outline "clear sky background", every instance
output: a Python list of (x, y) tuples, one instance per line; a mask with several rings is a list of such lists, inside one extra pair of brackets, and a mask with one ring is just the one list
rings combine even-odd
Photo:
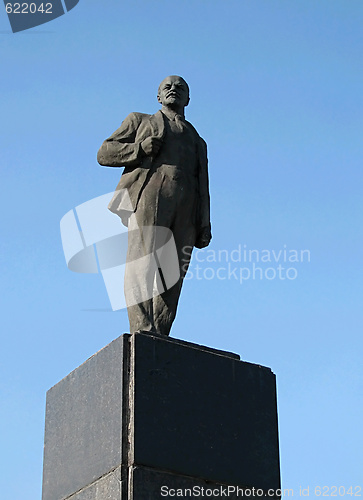
[[(213, 239), (210, 250), (257, 249), (309, 249), (310, 261), (282, 264), (297, 269), (297, 279), (249, 279), (241, 284), (235, 279), (191, 279), (185, 284), (171, 336), (241, 354), (243, 360), (271, 367), (277, 377), (282, 486), (297, 491), (309, 486), (312, 497), (316, 486), (361, 486), (363, 496), (362, 256), (363, 6), (360, 0), (185, 0), (179, 3), (162, 0), (82, 0), (71, 12), (43, 26), (13, 35), (5, 12), (0, 6), (1, 118), (1, 336), (1, 498), (8, 500), (39, 500), (41, 493), (45, 392), (95, 352), (129, 329), (126, 311), (112, 312), (101, 275), (71, 273), (64, 262), (58, 221), (73, 207), (115, 189), (121, 170), (100, 167), (95, 160), (100, 145), (131, 111), (156, 112), (156, 86), (169, 74), (181, 74), (190, 84), (192, 98), (186, 114), (207, 142), (209, 149)], [(199, 263), (208, 277), (226, 262)], [(252, 263), (237, 262), (234, 267), (251, 267)]]

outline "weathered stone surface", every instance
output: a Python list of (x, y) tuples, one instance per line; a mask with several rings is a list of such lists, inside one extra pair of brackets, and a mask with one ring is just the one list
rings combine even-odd
[(238, 485), (243, 488), (278, 489), (280, 485), (275, 378), (270, 369), (241, 361), (238, 355), (201, 346), (163, 336), (139, 333), (133, 335), (125, 334), (97, 353), (50, 390), (47, 397), (43, 490), (43, 500), (144, 500), (161, 498), (161, 486), (172, 488), (189, 488), (210, 485)]
[(72, 495), (66, 499), (69, 500), (126, 500), (127, 496), (121, 491), (124, 490), (121, 480), (120, 467), (114, 471), (110, 473), (73, 495)]
[(121, 336), (92, 357), (48, 391), (47, 398), (43, 479), (43, 500), (56, 500), (61, 499), (83, 488), (121, 464), (121, 453), (123, 428), (122, 424), (123, 370), (125, 365), (124, 345), (127, 341), (127, 336)]
[[(130, 486), (129, 499), (141, 500), (158, 500), (165, 498), (181, 497), (181, 492), (185, 498), (194, 498), (189, 493), (189, 489), (193, 493), (195, 498), (214, 498), (225, 497), (227, 492), (230, 500), (242, 498), (242, 490), (237, 497), (237, 487), (232, 485), (228, 486), (208, 481), (202, 479), (173, 474), (143, 467), (137, 466), (130, 469)], [(213, 497), (210, 493), (211, 490), (215, 493)]]
[(133, 430), (132, 436), (131, 463), (206, 479), (212, 481), (266, 489), (280, 487), (276, 401), (275, 377), (270, 369), (200, 349), (182, 345), (150, 335), (139, 334), (132, 336), (132, 351), (134, 358), (131, 365), (134, 371)]

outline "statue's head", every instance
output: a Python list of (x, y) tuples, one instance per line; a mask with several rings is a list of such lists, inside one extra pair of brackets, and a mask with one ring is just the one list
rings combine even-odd
[(189, 89), (188, 85), (185, 80), (181, 77), (176, 75), (166, 77), (159, 86), (158, 91), (157, 98), (159, 103), (166, 107), (176, 110), (184, 107), (188, 105), (189, 101)]

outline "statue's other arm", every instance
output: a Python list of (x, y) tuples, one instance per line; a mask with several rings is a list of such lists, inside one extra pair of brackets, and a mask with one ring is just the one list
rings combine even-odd
[(140, 114), (136, 113), (131, 113), (126, 118), (118, 129), (107, 139), (103, 143), (97, 154), (97, 160), (100, 165), (114, 167), (133, 167), (139, 164), (143, 155), (140, 143), (135, 143), (135, 139), (137, 130), (140, 125), (142, 119)]
[(210, 201), (209, 188), (208, 169), (207, 146), (204, 140), (200, 138), (199, 149), (199, 160), (200, 164), (199, 175), (199, 203), (198, 232), (195, 244), (196, 248), (203, 248), (209, 245), (212, 238), (210, 219)]

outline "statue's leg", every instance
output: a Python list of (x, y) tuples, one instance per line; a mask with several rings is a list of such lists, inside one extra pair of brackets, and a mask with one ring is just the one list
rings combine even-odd
[(177, 283), (159, 295), (153, 298), (153, 306), (154, 324), (157, 332), (161, 334), (168, 335), (176, 315), (177, 308), (184, 278), (188, 268), (195, 240), (195, 228), (194, 224), (195, 202), (195, 197), (191, 196), (187, 203), (183, 203), (183, 206), (177, 205), (171, 230), (173, 234), (178, 257), (180, 277)]
[[(160, 198), (160, 188), (164, 177), (156, 171), (151, 180), (142, 192), (136, 211), (129, 217), (128, 230), (128, 247), (125, 271), (124, 289), (130, 325), (130, 332), (141, 331), (155, 331), (153, 307), (153, 296), (158, 293), (161, 283), (158, 277), (158, 261), (155, 250), (157, 244), (159, 204)], [(161, 292), (165, 289), (161, 287)]]
[(149, 291), (151, 278), (147, 276), (151, 271), (148, 261), (148, 255), (150, 255), (150, 246), (152, 242), (148, 241), (143, 242), (143, 227), (139, 227), (139, 223), (134, 213), (129, 219), (128, 230), (128, 247), (125, 270), (124, 289), (127, 308), (130, 326), (130, 332), (133, 333), (140, 330), (145, 331), (153, 331), (153, 314), (152, 293)]

